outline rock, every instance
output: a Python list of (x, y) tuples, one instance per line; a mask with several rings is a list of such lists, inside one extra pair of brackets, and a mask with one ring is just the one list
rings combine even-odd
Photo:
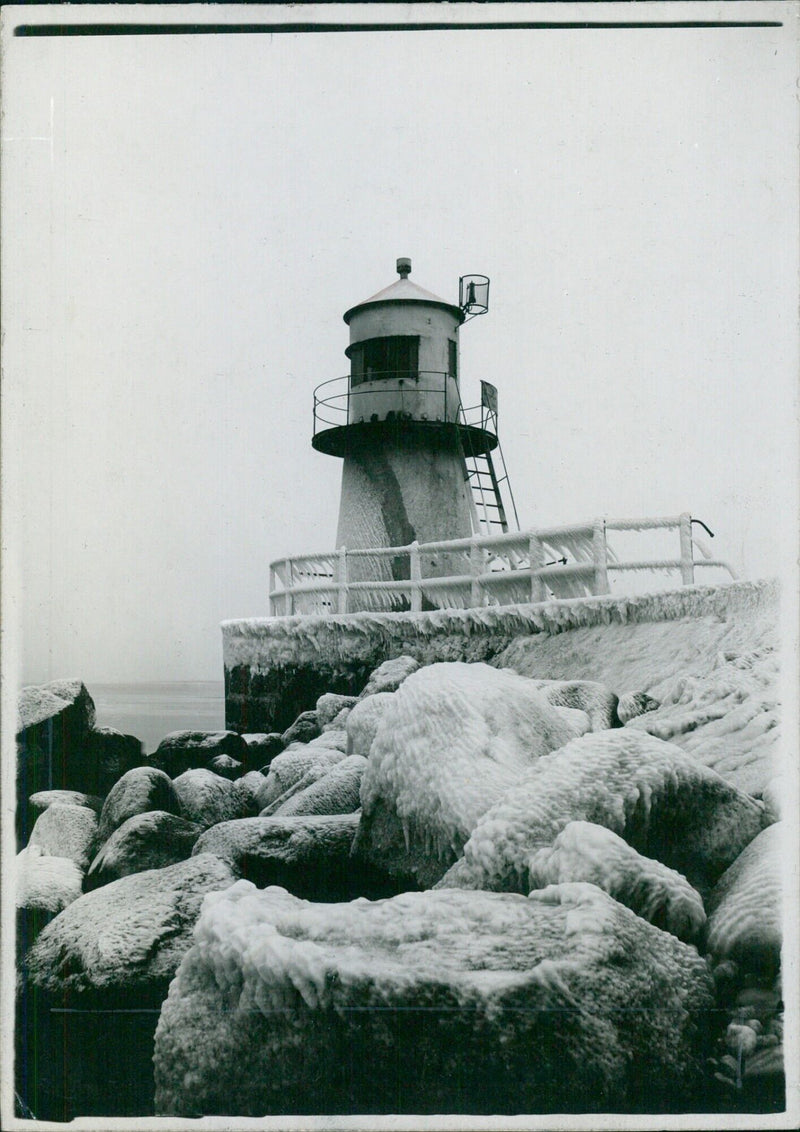
[(783, 815), (784, 801), (787, 795), (788, 783), (782, 774), (771, 779), (764, 787), (762, 793), (762, 798), (765, 808), (765, 822), (770, 824), (780, 821)]
[(165, 772), (154, 767), (141, 766), (128, 771), (115, 785), (106, 797), (101, 813), (98, 834), (98, 844), (105, 842), (112, 832), (130, 817), (148, 811), (159, 810), (175, 814), (181, 814), (180, 802), (172, 782)]
[(157, 810), (137, 814), (123, 822), (110, 836), (92, 862), (86, 877), (87, 890), (105, 885), (130, 874), (167, 867), (188, 858), (198, 838), (203, 831), (203, 826), (172, 813)]
[(55, 803), (83, 806), (92, 810), (98, 815), (101, 811), (104, 798), (77, 791), (67, 790), (49, 790), (35, 793), (28, 798), (29, 823), (32, 827), (39, 815), (51, 805)]
[(279, 806), (274, 812), (275, 816), (304, 815), (328, 815), (354, 813), (360, 806), (360, 787), (367, 760), (358, 755), (346, 757), (332, 766), (325, 775), (302, 790), (294, 794)]
[(587, 821), (611, 829), (637, 850), (679, 872), (704, 896), (724, 871), (760, 830), (764, 807), (676, 747), (629, 727), (584, 735), (553, 754), (539, 759), (507, 793), (479, 819), (464, 849), (464, 855), (441, 881), (441, 885), (504, 891), (529, 891), (529, 862), (538, 849), (549, 846), (570, 821)]
[(232, 797), (232, 782), (208, 769), (196, 768), (187, 771), (174, 779), (172, 784), (180, 804), (180, 813), (190, 821), (206, 828), (221, 821), (229, 820), (243, 815), (236, 812), (236, 799)]
[(345, 729), (338, 729), (331, 726), (318, 737), (310, 741), (307, 745), (310, 748), (322, 747), (329, 750), (336, 750), (346, 753), (348, 741), (347, 733)]
[(61, 911), (80, 896), (82, 891), (83, 873), (72, 859), (45, 854), (39, 845), (30, 845), (17, 855), (14, 877), (16, 890), (15, 899), (17, 910), (17, 955), (20, 961), (45, 926)]
[[(439, 879), (459, 854), (481, 815), (503, 796), (540, 757), (566, 744), (575, 734), (528, 679), (481, 664), (443, 663), (426, 666), (408, 677), (386, 705), (372, 744), (361, 788), (362, 818), (355, 850), (385, 872), (410, 878), (426, 888)], [(359, 709), (354, 708), (347, 727)]]
[(589, 718), (592, 731), (604, 730), (618, 725), (617, 714), (618, 697), (600, 682), (581, 680), (535, 680), (531, 682), (536, 686), (550, 705), (584, 711)]
[(90, 767), (90, 781), (92, 792), (101, 795), (107, 794), (119, 778), (130, 769), (142, 764), (144, 760), (142, 742), (135, 736), (123, 733), (111, 727), (92, 728), (88, 738), (87, 750)]
[(256, 816), (261, 808), (258, 801), (259, 796), (266, 783), (266, 776), (259, 771), (250, 771), (231, 782), (230, 803), (234, 810), (233, 817), (238, 818)]
[(231, 781), (241, 776), (244, 772), (244, 764), (226, 755), (219, 755), (209, 761), (208, 768), (212, 772)]
[(300, 714), (286, 731), (282, 734), (281, 738), (285, 747), (294, 742), (306, 743), (318, 736), (320, 732), (315, 711), (307, 711)]
[(367, 697), (379, 693), (388, 693), (395, 692), (407, 677), (419, 669), (420, 665), (417, 660), (409, 656), (400, 656), (384, 662), (370, 674), (367, 683), (357, 699), (361, 701)]
[(695, 942), (707, 920), (701, 897), (680, 874), (656, 861), (641, 855), (608, 828), (581, 821), (568, 823), (550, 847), (539, 849), (531, 858), (528, 866), (531, 883), (536, 889), (567, 882), (586, 882), (594, 884), (653, 924), (672, 933), (685, 942)]
[(91, 861), (98, 828), (98, 820), (95, 811), (86, 807), (55, 802), (40, 814), (32, 830), (29, 845), (38, 847), (49, 856), (71, 859), (83, 875)]
[(659, 701), (646, 693), (646, 692), (628, 692), (621, 697), (617, 706), (617, 715), (620, 723), (624, 725), (632, 719), (649, 712), (657, 710), (661, 706)]
[(319, 747), (312, 748), (305, 745), (292, 750), (288, 750), (273, 759), (262, 790), (259, 793), (257, 800), (261, 810), (272, 805), (282, 798), (294, 787), (301, 789), (310, 784), (317, 778), (307, 778), (310, 772), (318, 772), (316, 777), (321, 777), (337, 762), (342, 761), (345, 756), (343, 752)]
[(763, 830), (741, 853), (721, 877), (707, 900), (708, 921), (706, 935), (706, 948), (716, 964), (729, 959), (735, 962), (740, 970), (753, 972), (765, 979), (773, 979), (779, 968), (782, 938), (782, 862), (789, 858), (783, 823), (776, 823)]
[(191, 942), (191, 933), (205, 894), (233, 883), (231, 867), (214, 855), (202, 855), (165, 868), (129, 875), (77, 898), (46, 926), (24, 959), (17, 1025), (17, 1065), (36, 1065), (36, 1072), (17, 1077), (21, 1101), (41, 1120), (69, 1120), (76, 1116), (145, 1116), (153, 1112), (152, 1040), (160, 1006), (177, 966)]
[(351, 708), (345, 708), (328, 724), (323, 727), (323, 733), (329, 730), (344, 730), (351, 710)]
[(387, 878), (352, 857), (350, 851), (360, 815), (353, 813), (341, 815), (295, 815), (284, 817), (259, 817), (221, 823), (204, 832), (195, 847), (195, 853), (214, 853), (230, 864), (237, 874), (261, 887), (279, 885), (306, 899), (327, 902), (349, 901), (359, 896), (378, 898), (394, 894), (397, 889)]
[(409, 892), (376, 903), (310, 904), (273, 887), (265, 892), (244, 881), (206, 900), (192, 947), (184, 959), (162, 1009), (155, 1040), (156, 1111), (162, 1116), (306, 1114), (444, 1113), (497, 1114), (574, 1112), (685, 1111), (702, 1092), (706, 1022), (713, 1008), (712, 979), (697, 951), (643, 921), (591, 885), (561, 885), (527, 897), (479, 892)]
[(280, 753), (285, 748), (280, 733), (257, 733), (243, 734), (242, 736), (247, 748), (244, 760), (245, 766), (256, 769), (269, 765), (274, 756)]
[(333, 721), (341, 712), (350, 708), (356, 703), (356, 697), (330, 693), (324, 693), (316, 702), (316, 716), (318, 728), (322, 731), (333, 722)]
[(18, 804), (17, 813), (17, 834), (21, 845), (27, 842), (30, 830), (25, 802), (31, 794), (52, 789), (68, 789), (92, 793), (92, 788), (87, 779), (86, 743), (95, 718), (94, 704), (87, 690), (80, 680), (69, 681), (55, 681), (49, 684), (22, 688), (18, 700), (17, 746), (18, 752), (16, 778)]
[(210, 732), (182, 730), (170, 733), (163, 738), (152, 758), (153, 764), (163, 769), (172, 779), (188, 769), (208, 767), (212, 760), (221, 755), (226, 755), (242, 763), (247, 760), (247, 746), (241, 735), (231, 731)]
[(372, 743), (384, 714), (394, 697), (394, 693), (386, 692), (379, 692), (359, 701), (349, 713), (346, 724), (347, 744), (347, 753), (353, 755), (360, 755), (368, 759)]

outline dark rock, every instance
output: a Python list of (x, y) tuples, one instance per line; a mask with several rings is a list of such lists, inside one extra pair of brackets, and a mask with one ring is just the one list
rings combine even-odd
[(45, 853), (51, 856), (72, 859), (83, 875), (92, 859), (98, 828), (98, 819), (94, 810), (86, 807), (55, 802), (43, 811), (37, 819), (32, 831), (29, 844), (37, 846)]
[(270, 733), (260, 733), (244, 734), (242, 737), (248, 749), (244, 761), (246, 766), (253, 769), (258, 769), (269, 765), (274, 756), (280, 753), (285, 747), (280, 733), (274, 732)]
[(77, 1116), (146, 1116), (153, 1112), (152, 1036), (168, 986), (189, 943), (204, 895), (233, 883), (232, 869), (217, 857), (204, 854), (166, 868), (129, 875), (84, 895), (69, 905), (44, 929), (24, 959), (17, 1016), (16, 1092), (37, 1119), (67, 1121)]
[(407, 893), (376, 903), (310, 904), (275, 888), (264, 892), (244, 882), (206, 902), (195, 936), (161, 1012), (155, 1043), (156, 1111), (164, 1117), (224, 1112), (230, 1116), (309, 1114), (486, 1114), (692, 1111), (702, 1095), (713, 994), (707, 966), (695, 949), (650, 925), (590, 884), (559, 885), (532, 896), (454, 891)]
[(92, 862), (85, 879), (87, 891), (107, 884), (128, 875), (151, 869), (165, 868), (188, 858), (204, 827), (175, 814), (156, 810), (137, 814), (123, 822), (110, 836)]
[(285, 747), (293, 742), (299, 742), (306, 743), (320, 735), (320, 729), (317, 723), (316, 711), (307, 711), (300, 714), (281, 737)]
[(181, 815), (180, 802), (172, 782), (165, 772), (154, 767), (141, 766), (128, 771), (115, 785), (106, 797), (101, 813), (98, 834), (98, 845), (104, 843), (114, 830), (132, 816), (149, 811), (158, 810)]
[(164, 770), (169, 776), (174, 778), (186, 770), (201, 767), (208, 767), (211, 761), (218, 756), (225, 755), (243, 763), (247, 760), (247, 746), (242, 736), (233, 731), (209, 732), (183, 730), (170, 733), (163, 738), (152, 758), (153, 764)]
[(208, 767), (212, 772), (231, 781), (239, 777), (246, 771), (243, 763), (227, 755), (219, 755), (210, 760)]
[(324, 776), (291, 796), (274, 811), (275, 816), (304, 815), (329, 815), (353, 813), (360, 808), (360, 786), (367, 760), (354, 754), (334, 764)]
[(351, 900), (363, 895), (373, 899), (395, 894), (397, 886), (383, 874), (353, 858), (350, 852), (359, 818), (358, 813), (330, 816), (256, 817), (221, 823), (204, 832), (195, 847), (195, 853), (213, 853), (229, 863), (238, 875), (262, 887), (279, 885), (309, 900), (334, 902)]
[(87, 748), (90, 770), (92, 792), (104, 796), (125, 772), (143, 763), (143, 751), (141, 739), (129, 734), (124, 734), (111, 727), (93, 728), (89, 735)]

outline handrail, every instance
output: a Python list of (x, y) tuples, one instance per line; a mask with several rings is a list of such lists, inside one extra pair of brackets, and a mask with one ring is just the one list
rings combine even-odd
[[(466, 538), (402, 546), (336, 550), (275, 560), (270, 566), (270, 606), (272, 616), (343, 614), (365, 610), (421, 610), (426, 600), (430, 607), (470, 607), (556, 600), (610, 593), (609, 572), (680, 571), (682, 585), (693, 585), (696, 566), (724, 568), (735, 581), (736, 575), (728, 563), (720, 559), (694, 559), (690, 514), (684, 513), (674, 517), (602, 520), (496, 535), (475, 535)], [(680, 534), (680, 556), (672, 558), (622, 560), (607, 541), (607, 531), (643, 531), (675, 528)]]

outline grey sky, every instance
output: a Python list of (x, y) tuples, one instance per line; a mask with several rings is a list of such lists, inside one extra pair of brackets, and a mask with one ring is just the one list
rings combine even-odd
[[(24, 681), (79, 675), (89, 681), (220, 678), (220, 619), (266, 614), (269, 559), (333, 546), (341, 464), (310, 449), (312, 389), (346, 370), (344, 310), (393, 281), (396, 256), (411, 256), (414, 281), (454, 302), (459, 274), (482, 271), (491, 277), (491, 312), (462, 330), (462, 396), (473, 404), (481, 377), (499, 386), (501, 438), (523, 526), (690, 510), (717, 531), (714, 549), (751, 578), (780, 572), (794, 560), (796, 536), (797, 197), (796, 5), (647, 5), (647, 15), (786, 20), (773, 29), (393, 33), (320, 35), (11, 39), (15, 18), (90, 18), (91, 9), (4, 9), (3, 236), (4, 300), (4, 457), (7, 625), (18, 627)], [(536, 6), (536, 17), (580, 18), (585, 6)], [(501, 18), (532, 18), (530, 6), (501, 5)]]

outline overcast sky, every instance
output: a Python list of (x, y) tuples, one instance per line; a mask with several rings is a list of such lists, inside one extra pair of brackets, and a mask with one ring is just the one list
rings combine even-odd
[[(341, 462), (311, 450), (312, 392), (317, 383), (347, 372), (345, 310), (395, 280), (395, 258), (411, 256), (414, 282), (455, 302), (459, 273), (480, 272), (491, 276), (491, 310), (461, 330), (462, 397), (471, 405), (483, 377), (499, 388), (501, 439), (523, 528), (607, 516), (666, 515), (689, 509), (717, 532), (713, 549), (753, 579), (789, 568), (796, 543), (797, 201), (796, 6), (745, 4), (647, 5), (648, 18), (788, 19), (784, 28), (473, 31), (198, 36), (10, 38), (14, 20), (90, 19), (92, 9), (4, 9), (3, 160), (5, 601), (7, 630), (17, 626), (24, 682), (76, 675), (90, 681), (221, 678), (221, 619), (266, 614), (269, 560), (334, 546)], [(501, 5), (497, 18), (582, 18), (587, 7)], [(232, 18), (311, 19), (311, 9), (248, 9)], [(630, 6), (598, 5), (588, 18), (631, 18)], [(432, 15), (454, 20), (477, 11), (449, 4)], [(389, 19), (404, 19), (411, 6), (390, 8)]]

